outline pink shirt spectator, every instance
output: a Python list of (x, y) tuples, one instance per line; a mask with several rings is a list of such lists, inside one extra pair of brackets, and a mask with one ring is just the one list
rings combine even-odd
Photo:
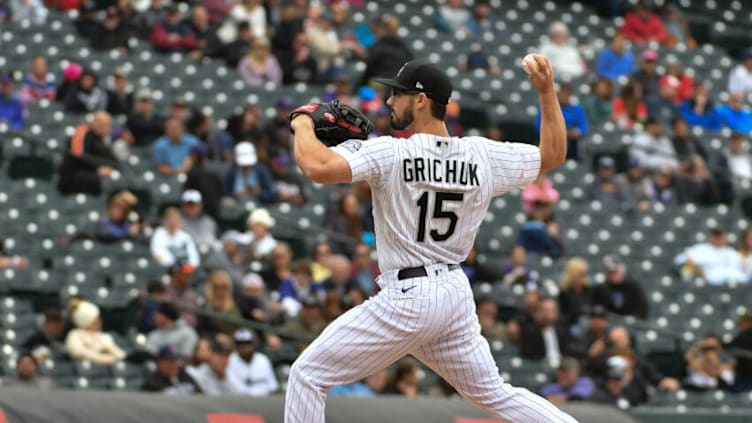
[(551, 181), (544, 176), (540, 176), (535, 182), (525, 187), (522, 191), (523, 207), (523, 211), (526, 213), (532, 212), (535, 202), (555, 203), (559, 200), (560, 196), (557, 190), (553, 188)]

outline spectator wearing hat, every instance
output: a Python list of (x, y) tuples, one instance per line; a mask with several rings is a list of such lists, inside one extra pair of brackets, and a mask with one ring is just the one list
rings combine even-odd
[(592, 371), (593, 369), (598, 370), (597, 367), (600, 363), (597, 362), (604, 352), (606, 347), (609, 323), (608, 317), (604, 308), (598, 305), (590, 307), (586, 314), (587, 320), (576, 335), (576, 339), (572, 343), (573, 354), (584, 358), (586, 366), (584, 373), (593, 376), (597, 373)]
[(187, 174), (187, 178), (184, 187), (186, 191), (195, 191), (201, 196), (202, 210), (205, 214), (204, 216), (209, 217), (215, 221), (220, 217), (221, 202), (223, 195), (224, 187), (220, 176), (215, 172), (209, 169), (206, 162), (209, 148), (200, 143), (192, 147), (190, 154), (192, 165)]
[(630, 149), (630, 155), (638, 160), (646, 169), (653, 170), (662, 167), (677, 168), (679, 164), (678, 158), (671, 141), (663, 132), (663, 127), (662, 123), (651, 117), (645, 122), (644, 131), (637, 134), (633, 139), (632, 145)]
[(551, 402), (558, 403), (562, 403), (588, 400), (594, 391), (595, 387), (593, 380), (586, 376), (581, 376), (581, 371), (579, 362), (575, 359), (571, 357), (563, 357), (555, 375), (556, 382), (545, 386), (541, 389), (540, 394)]
[[(752, 351), (752, 315), (748, 312), (739, 317), (738, 324), (739, 332), (729, 343), (724, 346), (736, 359), (735, 374), (736, 378), (734, 383), (733, 390), (737, 392), (742, 392), (752, 390), (752, 358), (747, 354), (743, 354), (743, 351)], [(734, 350), (736, 349), (742, 350), (742, 352)]]
[(249, 273), (242, 278), (241, 285), (241, 290), (236, 297), (235, 301), (241, 311), (242, 318), (272, 325), (277, 325), (283, 321), (282, 307), (279, 301), (269, 299), (266, 293), (266, 289), (264, 281), (261, 276), (255, 273)]
[(110, 243), (128, 239), (133, 239), (141, 234), (145, 226), (131, 215), (138, 202), (137, 197), (128, 191), (121, 191), (112, 196), (108, 202), (107, 211), (105, 215), (101, 217), (94, 229), (94, 236), (99, 242)]
[(627, 196), (627, 204), (630, 209), (636, 209), (642, 211), (646, 211), (650, 206), (655, 194), (652, 182), (638, 158), (631, 157), (628, 161), (626, 172), (622, 174), (617, 175), (617, 180), (620, 186), (620, 190)]
[(78, 35), (87, 40), (90, 40), (99, 26), (99, 22), (96, 14), (97, 10), (97, 4), (92, 0), (83, 1), (79, 8), (79, 16), (73, 21), (73, 25)]
[(638, 81), (630, 79), (622, 88), (619, 95), (614, 98), (612, 102), (612, 111), (611, 120), (615, 122), (619, 128), (632, 128), (634, 124), (644, 122), (648, 116), (647, 106), (644, 100), (642, 86)]
[(278, 61), (275, 56), (271, 53), (270, 43), (268, 39), (264, 37), (259, 37), (252, 40), (250, 49), (248, 53), (239, 63), (237, 68), (240, 75), (249, 87), (260, 87), (267, 83), (278, 85), (282, 83), (282, 70)]
[(105, 91), (98, 87), (98, 76), (92, 71), (88, 70), (84, 70), (74, 86), (69, 89), (64, 100), (64, 109), (69, 112), (80, 114), (90, 113), (107, 109), (107, 96)]
[(639, 396), (631, 395), (627, 389), (631, 376), (631, 363), (625, 358), (618, 356), (613, 356), (608, 361), (608, 368), (603, 380), (599, 382), (590, 398), (591, 402), (607, 404), (620, 407), (621, 409), (627, 408), (634, 403), (639, 403)]
[(103, 51), (117, 50), (121, 53), (126, 53), (128, 49), (129, 33), (129, 29), (121, 19), (118, 10), (116, 6), (111, 6), (106, 9), (104, 20), (99, 25), (89, 40), (93, 49)]
[(634, 57), (631, 51), (627, 50), (626, 39), (623, 34), (617, 33), (614, 36), (609, 47), (601, 52), (597, 60), (596, 71), (598, 75), (612, 81), (621, 77), (625, 77), (629, 76), (635, 72), (635, 68)]
[(643, 319), (647, 317), (648, 313), (648, 306), (647, 297), (641, 283), (636, 280), (627, 274), (626, 266), (618, 256), (612, 255), (608, 255), (603, 258), (603, 263), (606, 273), (606, 282), (595, 287), (593, 294), (593, 304), (602, 306), (605, 310), (622, 315), (628, 315), (638, 317)]
[(239, 233), (233, 231), (226, 233), (223, 237), (225, 251), (231, 259), (234, 264), (246, 264), (254, 260), (263, 260), (267, 259), (277, 245), (277, 241), (271, 233), (271, 229), (276, 225), (274, 220), (266, 209), (260, 208), (256, 208), (249, 216), (247, 220), (247, 232)]
[(49, 72), (47, 58), (43, 55), (38, 55), (33, 58), (29, 72), (25, 76), (22, 81), (22, 88), (21, 92), (22, 100), (27, 103), (43, 99), (52, 100), (56, 98), (55, 79), (54, 74)]
[(608, 207), (619, 208), (627, 204), (629, 199), (626, 192), (622, 191), (622, 187), (618, 182), (615, 167), (615, 162), (613, 158), (609, 156), (601, 156), (598, 161), (598, 169), (589, 191), (589, 199), (596, 200)]
[(155, 230), (151, 239), (151, 252), (153, 257), (158, 264), (166, 268), (174, 265), (185, 266), (194, 270), (200, 265), (200, 257), (195, 243), (189, 234), (180, 229), (182, 224), (182, 218), (179, 209), (173, 207), (169, 207), (164, 211), (162, 219), (162, 225)]
[(274, 188), (273, 178), (267, 166), (263, 163), (259, 163), (256, 149), (252, 143), (246, 141), (238, 143), (235, 147), (235, 166), (230, 169), (227, 180), (230, 187), (229, 192), (236, 198), (243, 201), (253, 200), (263, 203), (273, 203), (276, 199)]
[(112, 131), (112, 118), (107, 112), (99, 111), (94, 114), (90, 123), (79, 125), (75, 130), (69, 142), (67, 150), (59, 169), (58, 188), (62, 194), (85, 193), (96, 195), (101, 193), (101, 178), (107, 178), (112, 177), (114, 170), (118, 165), (116, 158), (110, 149), (106, 146), (105, 141)]
[(210, 353), (207, 362), (194, 367), (190, 366), (186, 368), (187, 373), (195, 380), (202, 393), (212, 396), (243, 394), (243, 388), (234, 378), (230, 377), (228, 370), (229, 358), (233, 351), (233, 347), (231, 343), (227, 341), (213, 338), (211, 342)]
[(50, 308), (44, 311), (44, 320), (41, 326), (29, 337), (22, 343), (23, 350), (31, 353), (37, 361), (42, 361), (48, 358), (58, 357), (64, 354), (63, 335), (65, 324), (65, 320), (60, 309), (56, 308)]
[(734, 67), (729, 76), (728, 85), (728, 89), (729, 93), (740, 93), (745, 96), (752, 93), (752, 48), (748, 48), (743, 51), (741, 58), (741, 62)]
[(235, 342), (235, 350), (230, 356), (227, 372), (230, 377), (235, 379), (236, 383), (242, 386), (242, 393), (252, 396), (267, 396), (277, 391), (279, 387), (271, 362), (267, 356), (260, 352), (256, 351), (256, 339), (251, 330), (242, 328), (235, 332), (233, 338)]
[(217, 225), (213, 218), (203, 213), (203, 198), (201, 193), (196, 190), (187, 190), (182, 193), (181, 200), (182, 222), (181, 229), (187, 233), (193, 239), (197, 246), (212, 249), (216, 248), (219, 243), (216, 235), (217, 231)]
[(0, 378), (0, 386), (7, 387), (22, 387), (40, 390), (49, 390), (57, 387), (55, 382), (50, 378), (38, 375), (38, 364), (34, 357), (28, 353), (21, 353), (15, 361), (15, 374)]
[(644, 44), (655, 41), (664, 44), (668, 41), (668, 35), (665, 27), (659, 15), (654, 12), (647, 0), (640, 0), (637, 4), (634, 10), (627, 13), (624, 18), (624, 23), (620, 30), (630, 41), (639, 44)]
[(11, 130), (20, 130), (25, 126), (26, 112), (24, 104), (15, 91), (14, 80), (12, 74), (0, 75), (0, 124), (6, 124)]
[(728, 245), (728, 239), (726, 231), (721, 225), (714, 225), (709, 229), (707, 241), (693, 245), (675, 257), (674, 264), (681, 268), (682, 275), (702, 277), (709, 283), (715, 285), (721, 285), (732, 281), (741, 282), (748, 282), (743, 266), (741, 255), (734, 249)]
[(654, 50), (645, 50), (642, 54), (642, 58), (640, 67), (636, 73), (631, 77), (641, 84), (645, 101), (648, 103), (655, 100), (654, 99), (658, 96), (660, 84), (661, 76), (657, 71), (658, 60), (659, 58), (658, 53)]
[(182, 20), (181, 14), (176, 5), (171, 3), (166, 6), (166, 12), (164, 18), (156, 23), (151, 29), (151, 40), (156, 50), (163, 53), (180, 52), (187, 52), (196, 49), (197, 45), (197, 40), (195, 35), (188, 24)]
[(189, 358), (192, 354), (198, 339), (198, 335), (193, 328), (180, 318), (178, 307), (171, 303), (167, 302), (163, 302), (158, 305), (154, 316), (156, 328), (148, 334), (144, 348), (149, 352), (156, 355), (165, 346), (169, 346), (174, 348), (176, 353), (183, 359)]
[(679, 79), (673, 76), (666, 77), (661, 78), (658, 94), (646, 99), (646, 105), (650, 116), (668, 126), (678, 114), (677, 93), (680, 87)]
[(738, 92), (730, 93), (727, 105), (720, 105), (716, 108), (716, 112), (720, 120), (721, 126), (729, 128), (733, 131), (745, 134), (752, 133), (752, 112), (749, 108), (745, 106), (743, 94)]
[(188, 125), (194, 111), (190, 106), (184, 96), (175, 96), (172, 101), (170, 110), (168, 114), (168, 119), (173, 118), (177, 119), (185, 125)]
[(165, 394), (175, 395), (194, 394), (201, 393), (201, 389), (196, 382), (187, 372), (182, 362), (182, 358), (175, 348), (169, 345), (166, 345), (159, 348), (156, 354), (156, 369), (147, 376), (141, 388), (142, 391), (151, 392), (157, 392)]
[(239, 326), (237, 322), (227, 321), (224, 317), (239, 319), (241, 315), (233, 297), (233, 283), (228, 272), (222, 270), (213, 270), (207, 277), (205, 292), (204, 296), (206, 300), (204, 307), (211, 315), (202, 314), (199, 318), (197, 325), (197, 331), (203, 336), (213, 336), (219, 333), (230, 334), (237, 330)]
[(565, 81), (582, 76), (586, 72), (585, 63), (575, 45), (569, 41), (569, 31), (567, 26), (563, 22), (557, 21), (548, 26), (548, 37), (539, 48), (539, 54), (545, 55), (549, 60), (558, 77), (560, 77)]
[(147, 87), (141, 87), (135, 91), (133, 98), (133, 104), (132, 109), (129, 113), (126, 124), (126, 128), (130, 131), (133, 137), (133, 144), (136, 146), (145, 146), (150, 145), (163, 134), (165, 126), (165, 122), (164, 118), (155, 112), (153, 96), (152, 91)]
[(111, 335), (102, 332), (102, 324), (99, 307), (87, 301), (79, 301), (74, 308), (71, 317), (76, 329), (71, 330), (66, 337), (65, 343), (68, 354), (75, 360), (87, 360), (97, 364), (112, 364), (125, 358), (126, 354), (121, 348), (116, 345)]
[(679, 109), (682, 117), (692, 126), (699, 126), (706, 130), (715, 131), (721, 129), (721, 121), (717, 113), (714, 102), (710, 98), (710, 94), (707, 85), (702, 81), (696, 81), (694, 87), (694, 94), (692, 98), (682, 103)]
[(537, 204), (542, 203), (553, 205), (558, 202), (560, 196), (558, 191), (553, 186), (552, 182), (545, 174), (541, 174), (534, 182), (523, 189), (521, 194), (522, 198), (522, 208), (525, 213), (532, 213), (534, 210)]
[(165, 124), (165, 134), (154, 142), (152, 149), (152, 161), (156, 167), (156, 170), (162, 174), (169, 176), (185, 173), (191, 168), (190, 153), (191, 149), (200, 142), (193, 135), (185, 133), (185, 124), (177, 118), (173, 117), (167, 120)]
[(368, 48), (366, 63), (366, 68), (357, 86), (366, 86), (371, 79), (381, 77), (390, 78), (395, 75), (402, 65), (408, 61), (413, 59), (413, 54), (407, 44), (399, 37), (398, 32), (400, 24), (397, 17), (390, 15), (382, 15), (371, 22), (371, 29), (376, 38), (376, 42)]

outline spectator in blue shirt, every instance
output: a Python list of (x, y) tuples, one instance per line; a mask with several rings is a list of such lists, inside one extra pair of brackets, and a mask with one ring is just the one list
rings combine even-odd
[(11, 74), (8, 74), (0, 76), (0, 123), (6, 123), (11, 129), (18, 130), (23, 128), (25, 124), (25, 113), (23, 104), (14, 91), (14, 81)]
[(175, 175), (187, 172), (190, 168), (191, 164), (189, 159), (191, 149), (200, 142), (190, 134), (185, 133), (184, 123), (180, 119), (174, 118), (169, 118), (165, 125), (165, 135), (156, 140), (153, 146), (152, 155), (152, 160), (156, 167), (157, 171), (164, 175)]
[(694, 89), (694, 94), (693, 98), (686, 101), (680, 106), (680, 111), (681, 115), (687, 122), (691, 126), (699, 126), (707, 130), (719, 130), (721, 127), (721, 121), (715, 109), (714, 104), (710, 98), (707, 86), (701, 81), (696, 81)]
[(255, 200), (265, 203), (271, 203), (275, 202), (277, 198), (274, 187), (273, 177), (270, 170), (267, 165), (258, 161), (256, 149), (252, 143), (245, 141), (238, 143), (235, 147), (235, 165), (230, 170), (228, 174), (228, 181), (229, 193), (236, 198), (240, 200)]
[(614, 80), (622, 76), (628, 76), (635, 72), (635, 66), (633, 54), (626, 50), (626, 40), (623, 34), (616, 34), (612, 40), (610, 48), (603, 51), (598, 57), (596, 69), (598, 75)]
[(580, 365), (576, 359), (569, 357), (563, 357), (555, 375), (557, 382), (544, 386), (541, 390), (541, 395), (553, 403), (561, 403), (573, 401), (581, 401), (588, 400), (592, 394), (595, 388), (593, 381), (588, 377), (580, 376)]
[(719, 106), (716, 108), (716, 112), (720, 120), (722, 126), (727, 127), (736, 132), (742, 133), (744, 134), (752, 132), (752, 112), (748, 109), (744, 107), (744, 100), (742, 92), (730, 93), (728, 104)]
[[(568, 85), (562, 84), (558, 94), (560, 105), (567, 129), (567, 159), (577, 160), (579, 158), (578, 149), (580, 140), (585, 136), (588, 131), (588, 126), (587, 121), (583, 107), (578, 103), (572, 102), (572, 88)], [(536, 121), (536, 131), (539, 131), (541, 120), (540, 109)]]

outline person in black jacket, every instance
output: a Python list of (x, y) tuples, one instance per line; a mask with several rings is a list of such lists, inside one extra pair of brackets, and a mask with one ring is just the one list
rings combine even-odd
[(224, 46), (222, 50), (222, 57), (225, 59), (227, 67), (236, 68), (242, 59), (248, 54), (253, 38), (253, 34), (248, 21), (243, 21), (238, 23), (236, 28), (237, 34), (237, 38), (232, 42)]
[(187, 174), (187, 178), (184, 186), (184, 190), (196, 190), (201, 193), (203, 208), (204, 212), (216, 220), (220, 219), (220, 213), (222, 194), (224, 190), (223, 182), (220, 176), (206, 167), (206, 158), (208, 154), (208, 147), (200, 143), (191, 149), (190, 157), (192, 158), (193, 164)]
[(106, 110), (107, 102), (107, 96), (106, 92), (97, 86), (98, 79), (96, 74), (88, 70), (84, 70), (76, 84), (67, 91), (64, 101), (64, 111), (82, 114), (95, 112), (101, 110)]
[(121, 19), (115, 6), (107, 7), (106, 16), (93, 33), (89, 39), (93, 49), (102, 51), (119, 50), (123, 53), (127, 52), (128, 48), (128, 40), (129, 38), (128, 29)]
[(568, 325), (574, 325), (578, 323), (579, 318), (589, 310), (593, 303), (593, 290), (589, 282), (588, 272), (589, 268), (588, 264), (582, 257), (573, 257), (567, 261), (559, 292), (558, 301), (563, 321)]
[(116, 69), (112, 78), (112, 87), (107, 90), (107, 111), (114, 116), (127, 115), (131, 111), (133, 104), (133, 93), (130, 88), (127, 74), (121, 69)]
[(146, 87), (141, 87), (135, 92), (132, 112), (129, 115), (126, 123), (126, 127), (132, 134), (135, 146), (148, 146), (164, 133), (165, 119), (154, 112), (154, 103), (152, 93), (150, 89)]
[(51, 353), (61, 355), (65, 353), (65, 348), (63, 344), (63, 335), (65, 324), (65, 320), (60, 309), (56, 308), (50, 308), (45, 311), (44, 316), (44, 321), (37, 331), (24, 341), (22, 345), (24, 351), (33, 354), (38, 361), (43, 357), (38, 356), (38, 350), (41, 346), (47, 349), (47, 353)]
[(367, 85), (370, 79), (380, 77), (391, 78), (400, 68), (404, 63), (413, 59), (413, 54), (406, 43), (398, 37), (397, 32), (400, 23), (396, 17), (389, 15), (383, 15), (376, 19), (372, 24), (372, 29), (377, 40), (368, 50), (368, 56), (366, 62), (366, 69), (361, 79), (359, 86)]
[(174, 347), (168, 345), (160, 348), (157, 354), (157, 368), (154, 372), (147, 376), (141, 389), (148, 392), (159, 392), (167, 394), (197, 394), (202, 392), (195, 380), (187, 373), (184, 367), (181, 363), (181, 358), (176, 352)]
[(613, 255), (608, 255), (603, 260), (606, 273), (606, 283), (599, 285), (594, 289), (593, 296), (593, 304), (600, 305), (609, 311), (623, 315), (629, 315), (645, 319), (648, 314), (648, 303), (646, 295), (640, 283), (626, 274), (626, 267), (619, 257)]
[(522, 358), (533, 360), (541, 360), (546, 359), (552, 366), (557, 367), (562, 357), (568, 354), (568, 334), (566, 328), (559, 319), (557, 302), (552, 298), (541, 299), (536, 311), (534, 321), (520, 325), (519, 353)]
[(752, 359), (749, 358), (749, 353), (752, 352), (752, 314), (746, 313), (740, 317), (739, 322), (740, 333), (730, 342), (724, 348), (734, 348), (747, 351), (745, 355), (741, 352), (731, 351), (732, 354), (736, 355), (736, 363), (735, 372), (736, 380), (732, 390), (739, 392), (752, 390)]
[(110, 177), (117, 165), (117, 161), (110, 149), (104, 143), (105, 138), (109, 136), (112, 126), (112, 117), (106, 112), (100, 111), (95, 113), (90, 124), (83, 124), (77, 127), (69, 143), (67, 151), (59, 170), (59, 177), (58, 188), (62, 194), (87, 193), (97, 195), (101, 194), (101, 177)]

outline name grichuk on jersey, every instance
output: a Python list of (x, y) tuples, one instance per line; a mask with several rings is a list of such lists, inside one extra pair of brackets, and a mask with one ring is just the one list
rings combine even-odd
[(406, 139), (383, 136), (364, 141), (350, 140), (331, 148), (350, 163), (353, 182), (366, 181), (371, 185), (378, 260), (382, 271), (420, 266), (436, 263), (459, 263), (467, 257), (492, 198), (529, 184), (537, 178), (540, 170), (540, 153), (538, 147), (522, 143), (494, 141), (483, 137), (443, 137), (427, 134), (415, 134)]

